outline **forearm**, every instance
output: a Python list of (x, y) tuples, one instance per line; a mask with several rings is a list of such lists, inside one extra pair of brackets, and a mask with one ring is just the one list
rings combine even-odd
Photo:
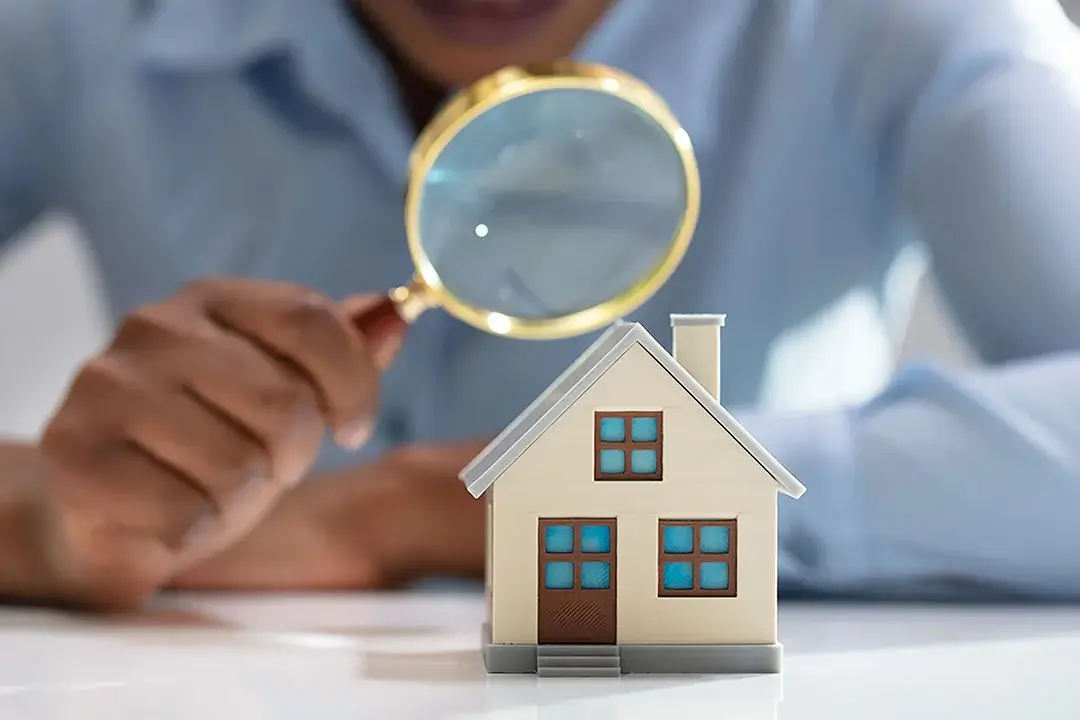
[(912, 368), (902, 373), (886, 393), (862, 408), (785, 421), (750, 415), (745, 420), (748, 428), (808, 486), (801, 500), (780, 499), (780, 575), (783, 588), (842, 594), (932, 597), (1015, 596), (1048, 599), (1080, 598), (1080, 541), (1075, 530), (1080, 517), (1080, 444), (1080, 353), (1038, 359), (955, 378), (924, 368)]
[(855, 68), (851, 121), (878, 161), (884, 189), (902, 194), (911, 221), (930, 251), (934, 272), (967, 336), (992, 368), (954, 377), (925, 368), (905, 369), (885, 393), (867, 406), (786, 421), (750, 415), (746, 424), (808, 487), (802, 500), (780, 499), (781, 579), (787, 587), (825, 592), (927, 596), (1018, 595), (1046, 598), (1080, 598), (1080, 541), (1074, 529), (1080, 515), (1080, 365), (1080, 206), (1074, 199), (1080, 176), (1080, 38), (1062, 17), (1039, 3), (1004, 0), (885, 0), (852, 12), (838, 3), (835, 26), (847, 29)]
[(381, 589), (400, 587), (424, 578), (482, 578), (484, 565), (484, 505), (471, 496), (458, 480), (458, 472), (488, 443), (479, 441), (406, 446), (373, 463), (315, 478), (286, 495), (272, 513), (238, 544), (175, 581), (174, 586), (191, 589), (302, 590)]
[[(322, 483), (340, 481), (333, 477), (315, 479), (285, 495), (275, 509), (243, 540), (200, 566), (175, 578), (170, 585), (175, 588), (209, 590), (291, 590), (338, 589), (363, 586), (366, 580), (356, 572), (346, 544), (341, 542), (341, 528), (330, 527), (338, 520), (332, 511), (336, 493), (323, 491)], [(0, 603), (52, 604), (60, 601), (50, 574), (42, 529), (44, 507), (40, 491), (41, 463), (35, 446), (0, 442)]]
[(30, 445), (7, 443), (0, 443), (0, 602), (50, 602), (54, 600), (40, 529), (41, 508), (38, 494), (41, 469), (36, 448)]
[(286, 494), (272, 511), (246, 536), (236, 544), (202, 564), (174, 578), (170, 586), (176, 589), (200, 590), (293, 591), (355, 589), (367, 584), (353, 566), (355, 560), (348, 543), (341, 540), (347, 529), (342, 528), (333, 503), (342, 496), (325, 484), (347, 481), (339, 476), (316, 477)]

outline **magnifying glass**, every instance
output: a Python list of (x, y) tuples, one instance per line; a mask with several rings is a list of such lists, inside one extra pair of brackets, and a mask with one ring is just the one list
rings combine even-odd
[(537, 68), (509, 68), (496, 72), (456, 95), (421, 134), (411, 154), (405, 218), (408, 247), (417, 272), (411, 281), (353, 319), (370, 342), (402, 337), (405, 328), (429, 309), (440, 307), (467, 324), (492, 334), (525, 339), (555, 339), (592, 332), (633, 311), (654, 294), (672, 274), (689, 246), (698, 219), (700, 196), (698, 169), (690, 138), (666, 104), (642, 81), (608, 67), (566, 61)]

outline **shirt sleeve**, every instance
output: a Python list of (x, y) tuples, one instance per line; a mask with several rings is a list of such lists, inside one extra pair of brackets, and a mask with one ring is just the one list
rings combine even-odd
[(60, 90), (55, 71), (59, 63), (52, 25), (54, 18), (53, 3), (48, 0), (0, 0), (0, 246), (39, 215), (47, 206), (48, 139), (52, 100)]
[(880, 119), (883, 175), (889, 174), (925, 238), (937, 276), (955, 312), (990, 367), (970, 374), (950, 374), (932, 367), (905, 367), (882, 395), (862, 407), (797, 418), (744, 416), (745, 425), (809, 488), (801, 500), (781, 499), (780, 574), (782, 588), (827, 593), (926, 597), (1011, 596), (1047, 599), (1080, 599), (1080, 278), (1080, 40), (1054, 0), (868, 0), (877, 10), (864, 28), (863, 97), (862, 118)]

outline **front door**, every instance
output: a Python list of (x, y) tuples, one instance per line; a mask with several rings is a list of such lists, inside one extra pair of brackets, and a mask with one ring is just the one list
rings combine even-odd
[(538, 622), (538, 644), (616, 644), (616, 546), (616, 519), (570, 519), (542, 518), (539, 523)]

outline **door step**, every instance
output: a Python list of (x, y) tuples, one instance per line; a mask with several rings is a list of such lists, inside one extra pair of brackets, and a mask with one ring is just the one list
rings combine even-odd
[(537, 647), (537, 676), (542, 677), (619, 677), (621, 673), (621, 661), (618, 647), (613, 645), (542, 645)]

